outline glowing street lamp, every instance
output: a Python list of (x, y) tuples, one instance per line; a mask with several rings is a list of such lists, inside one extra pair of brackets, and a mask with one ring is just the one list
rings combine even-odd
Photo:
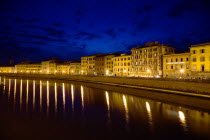
[(83, 70), (82, 71), (81, 70), (82, 76), (84, 71)]
[(106, 70), (106, 75), (110, 74), (109, 73), (109, 70)]
[(147, 70), (148, 76), (148, 78), (151, 71), (150, 69)]
[(183, 73), (186, 71), (184, 69), (180, 69), (181, 77), (183, 77)]

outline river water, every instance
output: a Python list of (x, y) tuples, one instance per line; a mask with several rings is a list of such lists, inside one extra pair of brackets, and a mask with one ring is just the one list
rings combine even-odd
[[(149, 99), (125, 94), (112, 91), (89, 87), (84, 84), (50, 80), (17, 79), (4, 77), (0, 77), (0, 82), (4, 84), (0, 96), (0, 137), (8, 140), (31, 139), (72, 139), (95, 139), (99, 140), (118, 139), (128, 139), (132, 140), (141, 139), (197, 139), (210, 139), (210, 113), (208, 112), (182, 106), (153, 100)], [(139, 92), (144, 92), (144, 90), (139, 90)]]

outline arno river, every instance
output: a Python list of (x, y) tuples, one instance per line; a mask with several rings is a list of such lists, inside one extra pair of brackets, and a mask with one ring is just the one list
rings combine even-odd
[[(112, 91), (89, 87), (85, 84), (51, 80), (15, 79), (14, 78), (0, 77), (0, 81), (4, 84), (3, 88), (0, 93), (0, 134), (1, 138), (14, 140), (25, 139), (57, 139), (96, 139), (100, 140), (117, 139), (131, 139), (129, 140), (142, 139), (210, 139), (210, 113), (206, 111), (185, 107), (178, 105), (162, 102), (140, 97), (125, 94)], [(144, 90), (139, 90), (139, 92), (144, 92)]]

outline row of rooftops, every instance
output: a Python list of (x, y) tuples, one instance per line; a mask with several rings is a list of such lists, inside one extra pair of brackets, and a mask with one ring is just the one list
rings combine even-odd
[[(164, 44), (160, 44), (159, 41), (154, 41), (156, 42), (150, 42), (145, 44), (145, 46), (138, 46), (131, 49), (132, 50), (144, 48), (156, 46), (161, 46), (172, 47), (173, 49), (173, 46), (168, 45)], [(58, 59), (56, 58), (52, 58), (54, 59), (42, 61), (41, 64), (43, 62), (47, 62), (48, 61), (50, 63), (64, 64), (77, 63), (81, 63), (81, 60), (73, 61), (58, 61)], [(81, 58), (88, 57), (93, 57), (93, 56), (97, 57), (101, 57), (105, 56), (114, 55), (118, 57), (121, 56), (125, 56), (130, 54), (122, 53), (124, 54), (116, 53), (111, 53), (104, 55), (106, 54), (98, 53), (98, 54), (90, 55), (81, 57)], [(194, 47), (196, 47), (210, 45), (210, 43), (205, 43), (201, 44), (191, 45), (192, 46), (188, 48)], [(26, 64), (40, 64), (40, 63), (35, 63), (28, 61), (24, 61), (20, 63), (17, 65)], [(190, 52), (186, 51), (185, 53), (181, 53), (169, 54), (172, 55), (176, 55), (187, 54)], [(9, 65), (8, 66), (4, 66), (2, 67), (15, 66), (13, 65)]]

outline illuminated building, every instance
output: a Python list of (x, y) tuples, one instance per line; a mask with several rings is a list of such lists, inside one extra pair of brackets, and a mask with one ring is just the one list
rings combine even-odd
[(114, 60), (113, 69), (116, 76), (128, 76), (130, 75), (131, 67), (131, 55), (125, 54), (121, 54), (120, 56), (114, 57)]
[(1, 66), (0, 69), (0, 73), (14, 73), (15, 71), (15, 67), (7, 66)]
[(190, 76), (190, 53), (179, 53), (181, 54), (176, 54), (164, 55), (163, 58), (163, 77), (172, 78), (186, 78)]
[(30, 64), (30, 61), (25, 61), (20, 63), (16, 65), (15, 66), (15, 72), (18, 73), (26, 73), (27, 71), (27, 65)]
[(210, 78), (210, 43), (206, 43), (202, 44), (192, 45), (190, 48), (191, 57), (190, 61), (191, 59), (191, 67), (192, 75), (190, 76), (197, 78), (195, 77), (204, 78)]
[(58, 63), (57, 59), (51, 59), (53, 60), (43, 61), (41, 63), (41, 73), (46, 74), (56, 74), (57, 66), (57, 61)]
[(57, 75), (58, 74), (69, 74), (69, 66), (71, 62), (72, 61), (69, 61), (65, 62), (57, 63), (57, 70), (55, 71)]
[(163, 55), (168, 54), (172, 54), (175, 52), (175, 48), (172, 47), (167, 45), (161, 44), (158, 42), (149, 42), (151, 43), (146, 43), (145, 46), (139, 46), (131, 49), (132, 55), (131, 53), (132, 59), (132, 76), (136, 76), (145, 77), (158, 75), (162, 76), (162, 69), (163, 61), (162, 59)]
[(81, 62), (79, 61), (74, 61), (76, 62), (71, 62), (69, 66), (69, 74), (74, 75), (80, 75), (81, 73)]
[(26, 71), (27, 72), (32, 73), (36, 73), (34, 74), (40, 73), (41, 67), (41, 63), (29, 63), (31, 64), (27, 64)]
[(95, 70), (97, 75), (104, 75), (109, 76), (114, 75), (113, 66), (114, 57), (117, 56), (119, 56), (119, 54), (111, 53), (107, 55), (99, 56), (95, 57)]
[(101, 56), (104, 54), (97, 54), (93, 55), (81, 57), (81, 74), (84, 75), (95, 75), (96, 74), (95, 69), (95, 57), (97, 56)]

